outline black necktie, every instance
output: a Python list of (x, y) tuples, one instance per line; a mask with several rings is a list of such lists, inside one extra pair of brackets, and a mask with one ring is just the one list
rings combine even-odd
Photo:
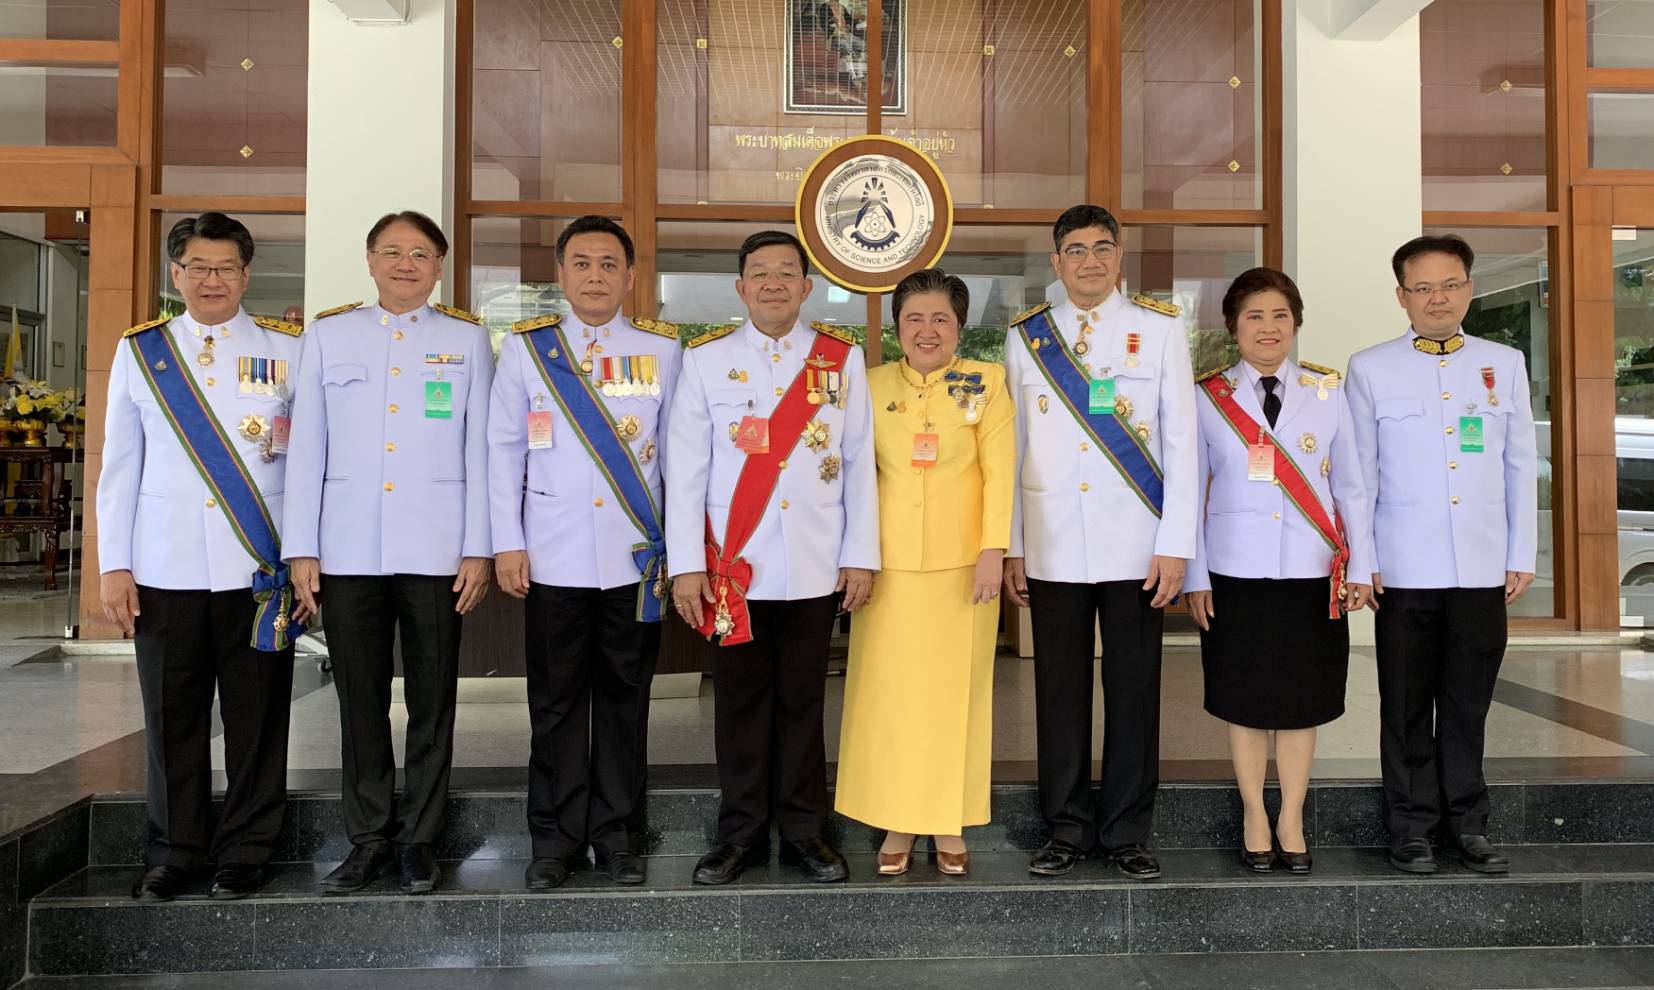
[(1276, 394), (1275, 390), (1280, 381), (1275, 375), (1260, 376), (1260, 381), (1266, 392), (1263, 404), (1263, 409), (1271, 428), (1275, 426), (1282, 405), (1281, 398)]

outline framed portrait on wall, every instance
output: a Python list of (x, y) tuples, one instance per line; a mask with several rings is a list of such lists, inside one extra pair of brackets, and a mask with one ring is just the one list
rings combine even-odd
[(786, 113), (836, 115), (865, 112), (867, 93), (867, 13), (870, 2), (882, 5), (883, 114), (905, 115), (907, 98), (906, 0), (786, 0), (786, 23), (784, 107)]

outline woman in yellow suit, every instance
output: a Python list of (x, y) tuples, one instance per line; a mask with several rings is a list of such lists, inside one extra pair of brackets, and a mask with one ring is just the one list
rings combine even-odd
[(1009, 542), (1015, 457), (1012, 404), (1001, 367), (955, 356), (970, 297), (962, 280), (933, 268), (908, 275), (894, 290), (893, 309), (904, 360), (870, 369), (880, 513), (882, 567), (873, 598), (853, 620), (838, 766), (836, 811), (888, 832), (877, 861), (881, 875), (906, 873), (917, 834), (931, 835), (939, 871), (959, 876), (969, 871), (962, 828), (989, 822), (992, 681), (1002, 560)]

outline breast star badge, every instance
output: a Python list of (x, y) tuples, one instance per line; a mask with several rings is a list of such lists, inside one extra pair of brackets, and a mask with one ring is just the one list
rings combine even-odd
[(1306, 432), (1299, 437), (1298, 444), (1298, 448), (1305, 453), (1313, 453), (1317, 451), (1318, 447), (1318, 440), (1314, 434)]
[(804, 428), (803, 437), (808, 449), (818, 452), (825, 450), (830, 442), (830, 429), (828, 425), (820, 421), (812, 421)]
[(841, 467), (841, 459), (834, 455), (828, 455), (820, 460), (820, 477), (825, 482), (831, 482), (839, 478)]

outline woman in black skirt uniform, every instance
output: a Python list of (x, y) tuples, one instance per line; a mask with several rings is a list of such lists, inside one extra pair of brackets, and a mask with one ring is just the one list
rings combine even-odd
[[(1371, 585), (1344, 580), (1344, 574), (1368, 576), (1376, 569), (1366, 487), (1363, 482), (1349, 407), (1337, 371), (1289, 358), (1302, 317), (1302, 300), (1292, 280), (1274, 269), (1256, 268), (1237, 277), (1223, 299), (1224, 318), (1242, 356), (1234, 366), (1201, 377), (1197, 391), (1200, 473), (1208, 478), (1196, 554), (1184, 586), (1189, 608), (1201, 630), (1206, 711), (1228, 723), (1231, 751), (1245, 816), (1241, 859), (1253, 871), (1268, 872), (1278, 864), (1293, 873), (1307, 873), (1311, 868), (1302, 815), (1314, 751), (1316, 728), (1343, 714), (1349, 643), (1346, 613), (1371, 602)], [(1273, 834), (1263, 800), (1270, 736), (1274, 736), (1282, 805)]]

